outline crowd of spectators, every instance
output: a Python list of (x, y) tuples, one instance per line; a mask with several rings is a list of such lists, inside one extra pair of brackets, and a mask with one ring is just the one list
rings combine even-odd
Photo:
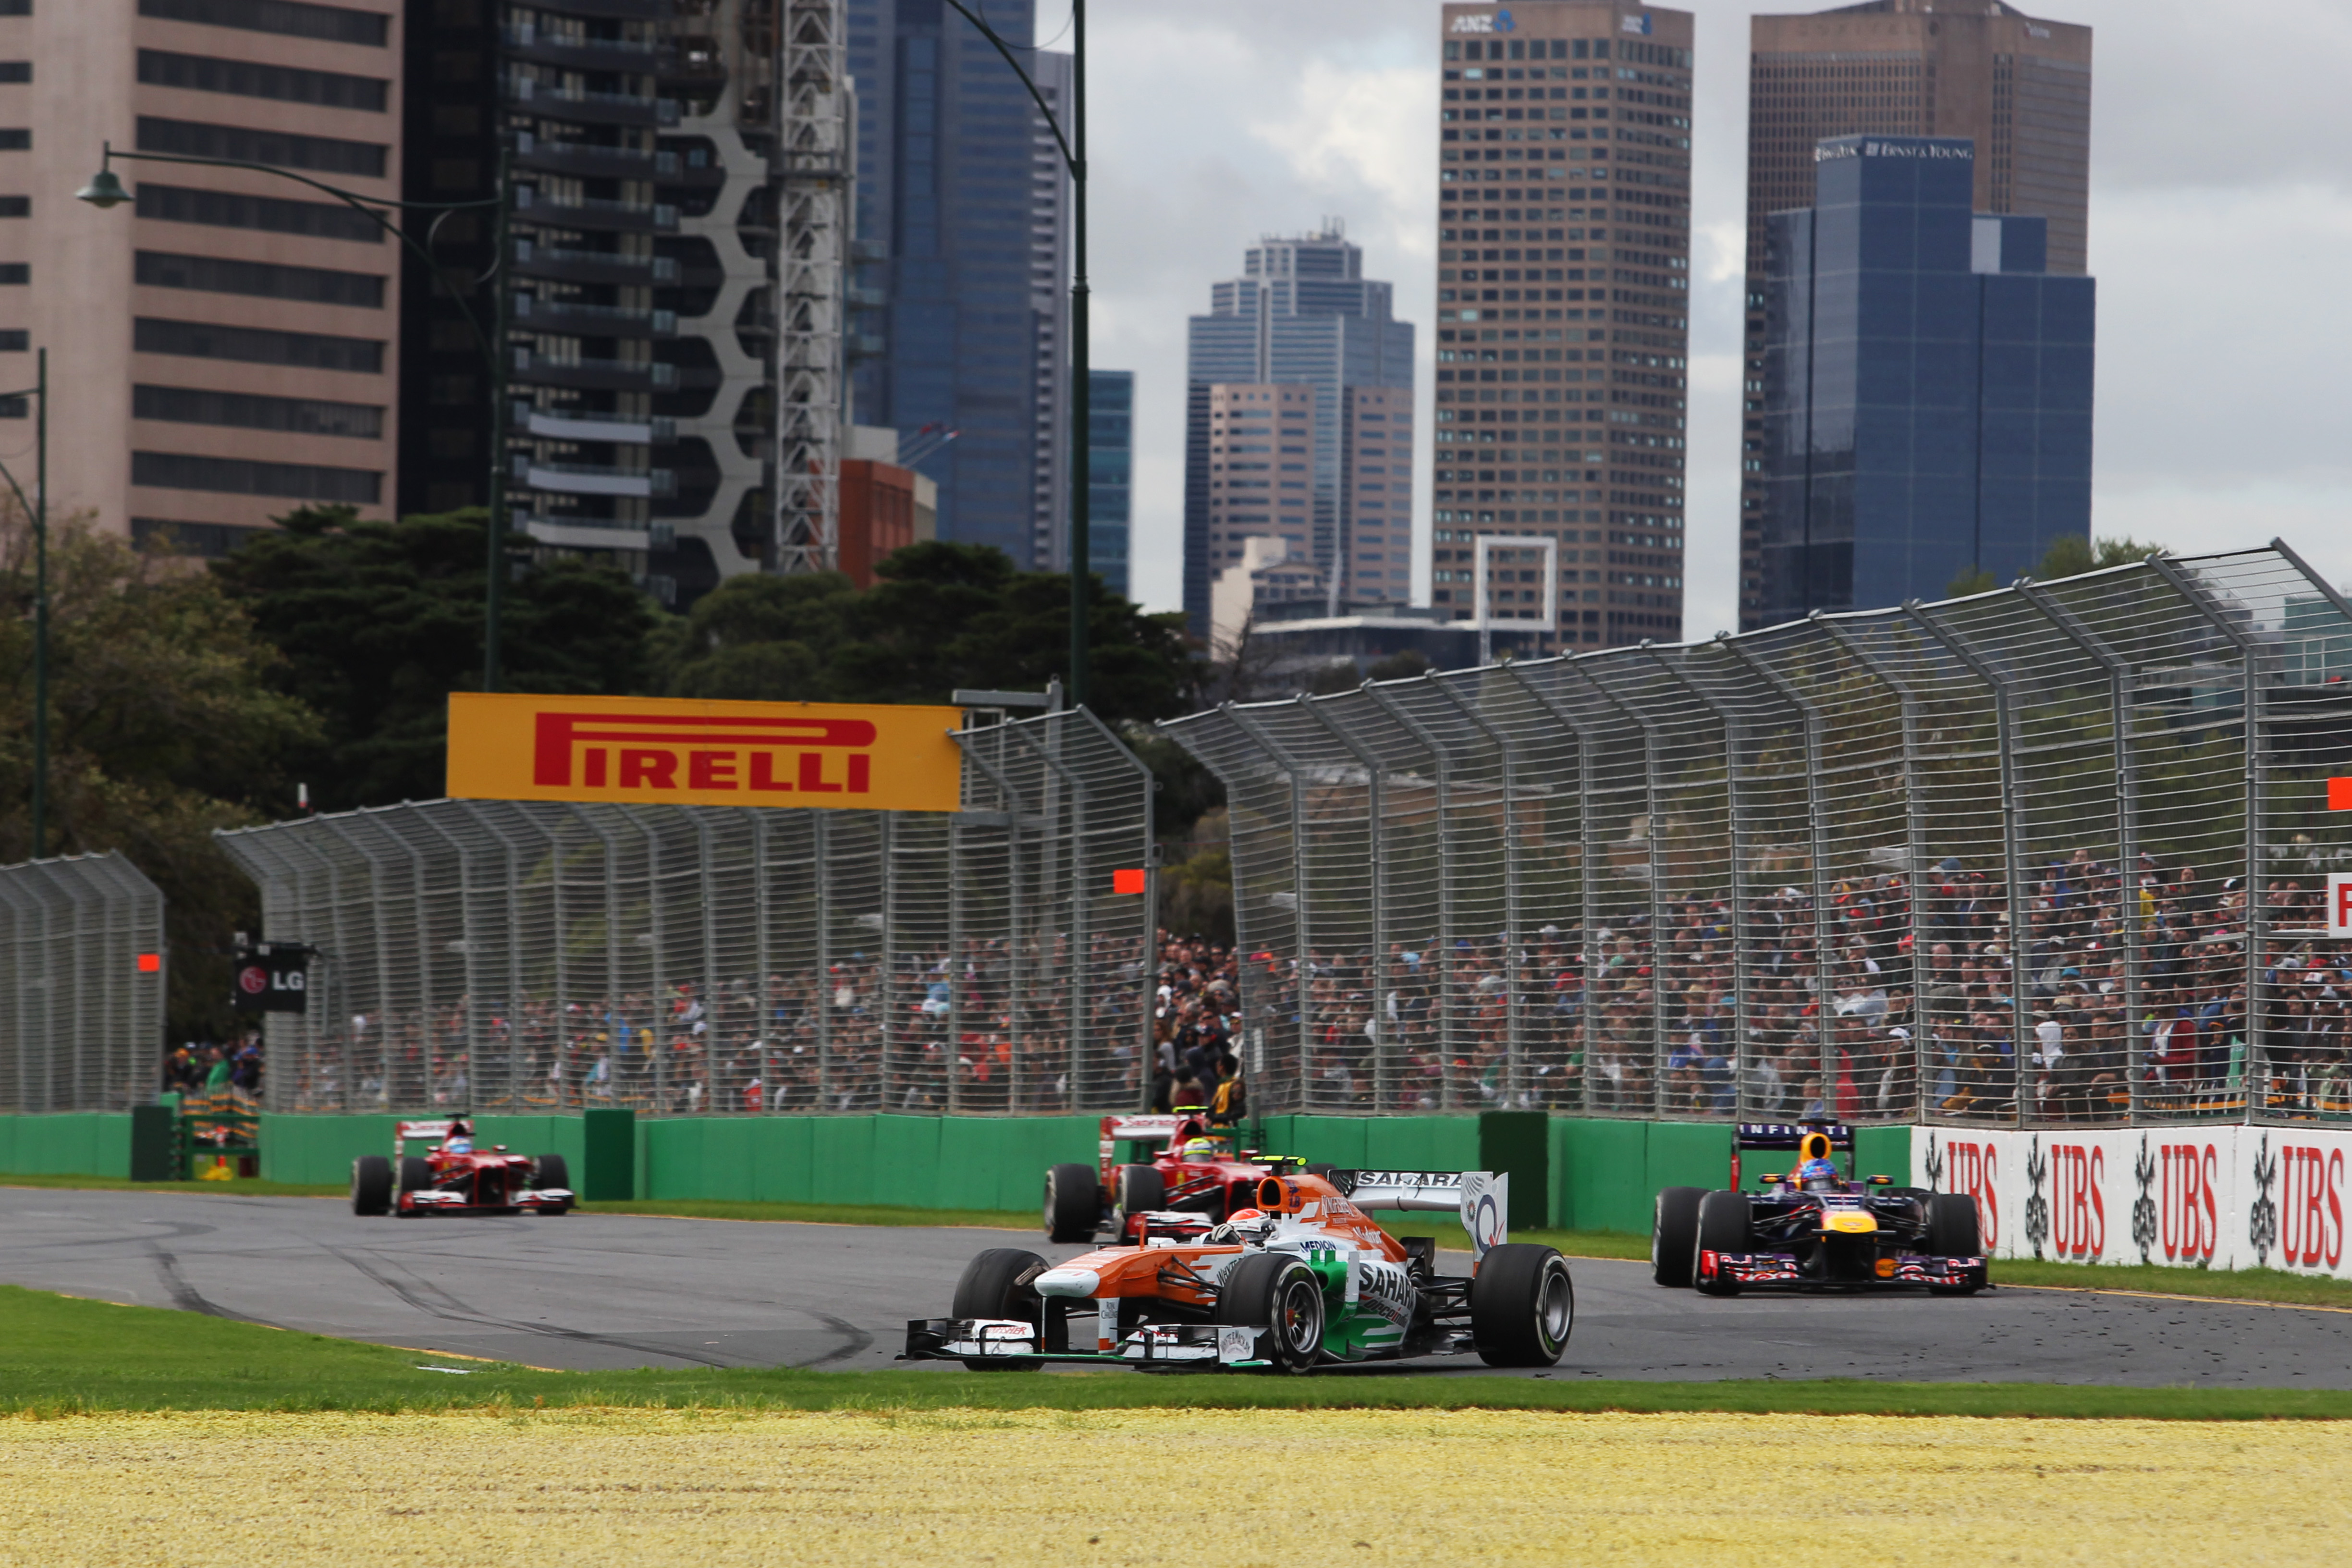
[(251, 1032), (234, 1044), (188, 1042), (168, 1054), (163, 1069), (163, 1090), (182, 1095), (184, 1101), (201, 1100), (253, 1105), (258, 1103), (263, 1085), (263, 1050), (260, 1034)]

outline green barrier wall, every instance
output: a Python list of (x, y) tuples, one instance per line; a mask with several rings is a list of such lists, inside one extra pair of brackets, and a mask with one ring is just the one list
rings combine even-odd
[(131, 1116), (126, 1112), (0, 1116), (0, 1174), (99, 1175), (126, 1179), (130, 1173)]
[[(961, 1118), (877, 1115), (859, 1117), (681, 1118), (635, 1121), (633, 1189), (637, 1197), (896, 1205), (921, 1208), (1029, 1210), (1037, 1205), (1043, 1173), (1051, 1163), (1096, 1162), (1098, 1127), (1095, 1117)], [(1733, 1129), (1727, 1125), (1556, 1118), (1546, 1126), (1545, 1216), (1554, 1227), (1647, 1234), (1654, 1192), (1666, 1185), (1721, 1186), (1727, 1178)], [(1421, 1170), (1481, 1168), (1481, 1122), (1475, 1116), (1358, 1118), (1304, 1116), (1268, 1117), (1263, 1126), (1264, 1148), (1346, 1168)], [(0, 1173), (127, 1175), (131, 1159), (130, 1114), (0, 1115)], [(370, 1115), (266, 1115), (261, 1119), (262, 1177), (280, 1182), (341, 1184), (359, 1153), (390, 1152), (395, 1117)], [(474, 1119), (478, 1142), (565, 1156), (576, 1185), (591, 1183), (581, 1117), (482, 1115)], [(1909, 1181), (1911, 1128), (1860, 1129), (1856, 1169)]]

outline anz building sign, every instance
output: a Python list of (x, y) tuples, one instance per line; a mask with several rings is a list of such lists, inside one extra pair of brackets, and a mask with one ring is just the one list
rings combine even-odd
[(1501, 9), (1490, 16), (1466, 15), (1454, 16), (1450, 30), (1455, 34), (1476, 34), (1508, 33), (1515, 30), (1515, 23), (1508, 9)]

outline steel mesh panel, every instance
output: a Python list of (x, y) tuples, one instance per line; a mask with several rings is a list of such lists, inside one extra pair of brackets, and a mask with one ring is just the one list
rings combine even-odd
[[(152, 1099), (161, 1078), (165, 977), (163, 900), (158, 890), (124, 857), (111, 853), (35, 861), (0, 868), (0, 1113), (121, 1110)], [(158, 967), (142, 969), (142, 957), (152, 957)]]

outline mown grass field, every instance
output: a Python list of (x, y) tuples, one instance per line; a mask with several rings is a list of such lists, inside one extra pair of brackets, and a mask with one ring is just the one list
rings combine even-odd
[(2352, 1392), (2131, 1389), (2033, 1384), (1887, 1384), (1857, 1381), (1692, 1383), (1601, 1382), (1566, 1368), (1544, 1377), (1430, 1377), (1378, 1370), (1286, 1379), (1226, 1375), (1149, 1375), (1127, 1371), (977, 1373), (931, 1369), (856, 1373), (754, 1369), (561, 1373), (299, 1333), (190, 1313), (87, 1300), (0, 1286), (0, 1412), (38, 1415), (114, 1411), (434, 1412), (469, 1409), (638, 1408), (829, 1411), (922, 1410), (1303, 1409), (1719, 1412), (2230, 1420), (2352, 1419)]

